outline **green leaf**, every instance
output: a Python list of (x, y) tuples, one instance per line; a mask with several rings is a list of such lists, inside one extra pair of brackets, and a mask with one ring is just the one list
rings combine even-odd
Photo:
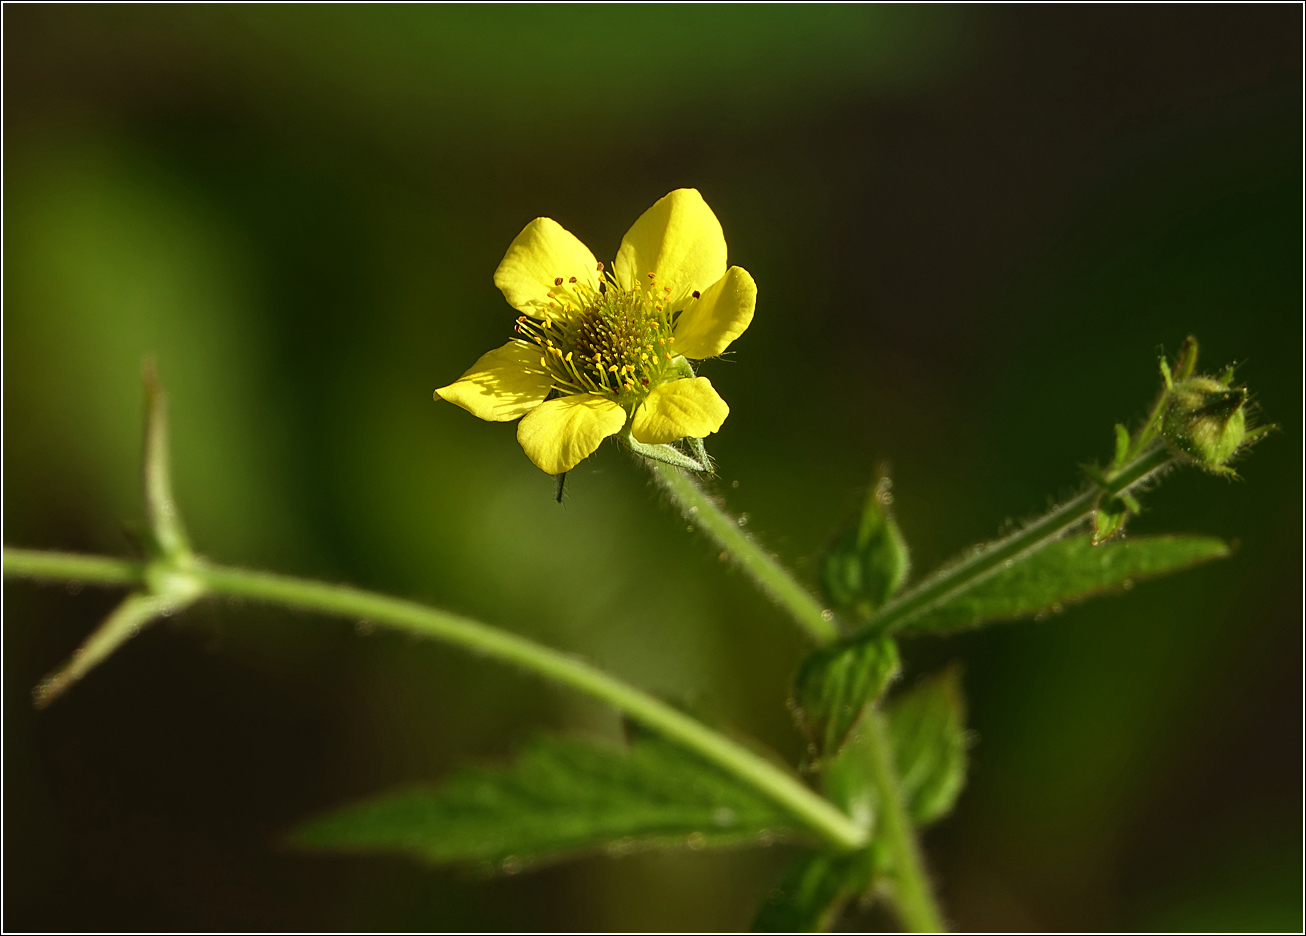
[(998, 572), (972, 589), (909, 623), (901, 633), (935, 632), (975, 626), (997, 620), (1020, 618), (1060, 610), (1063, 605), (1109, 591), (1128, 589), (1138, 580), (1161, 575), (1229, 555), (1231, 549), (1220, 539), (1198, 536), (1140, 537), (1093, 546), (1089, 537), (1082, 536), (1056, 541), (1008, 569)]
[(887, 710), (889, 733), (905, 809), (915, 822), (922, 825), (935, 821), (950, 812), (965, 782), (967, 769), (964, 696), (961, 689), (959, 668), (953, 667), (939, 675), (922, 681), (894, 700)]
[(306, 849), (361, 852), (405, 852), (435, 863), (474, 862), (512, 872), (533, 863), (586, 851), (603, 850), (615, 855), (646, 848), (684, 846), (694, 849), (752, 842), (766, 844), (785, 835), (792, 820), (776, 806), (692, 754), (660, 739), (639, 738), (626, 751), (571, 739), (544, 736), (531, 743), (512, 766), (505, 769), (470, 768), (459, 771), (442, 786), (389, 794), (335, 811), (306, 824), (292, 835), (292, 844)]
[(751, 929), (760, 932), (824, 932), (831, 928), (849, 900), (871, 887), (873, 872), (869, 851), (843, 853), (826, 850), (804, 854), (788, 867), (755, 918)]
[(889, 510), (892, 499), (889, 479), (882, 476), (869, 493), (858, 524), (842, 533), (822, 560), (820, 577), (823, 591), (833, 608), (865, 618), (897, 592), (907, 578), (910, 566), (909, 553), (904, 539)]
[(823, 760), (834, 757), (843, 746), (851, 729), (861, 716), (865, 707), (877, 700), (884, 689), (900, 670), (899, 656), (893, 639), (882, 638), (858, 643), (852, 646), (836, 645), (815, 651), (804, 661), (795, 677), (792, 704), (800, 726)]

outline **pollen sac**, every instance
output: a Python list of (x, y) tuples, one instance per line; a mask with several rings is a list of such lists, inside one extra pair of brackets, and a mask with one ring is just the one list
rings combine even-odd
[(1189, 457), (1202, 468), (1217, 473), (1230, 473), (1226, 464), (1247, 438), (1245, 408), (1247, 397), (1246, 388), (1229, 388), (1228, 382), (1205, 377), (1194, 377), (1175, 384), (1170, 396), (1160, 430), (1171, 446)]

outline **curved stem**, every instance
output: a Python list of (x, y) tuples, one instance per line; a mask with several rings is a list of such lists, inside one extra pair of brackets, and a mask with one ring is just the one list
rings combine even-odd
[(678, 468), (664, 464), (648, 462), (650, 469), (659, 483), (680, 507), (686, 518), (726, 551), (766, 594), (787, 610), (799, 626), (819, 644), (829, 643), (841, 636), (831, 611), (825, 608), (770, 555), (742, 531), (738, 521), (723, 510), (688, 476)]
[[(353, 588), (211, 564), (199, 560), (185, 572), (208, 594), (237, 596), (333, 615), (366, 620), (435, 638), (519, 667), (603, 700), (640, 722), (692, 750), (772, 799), (832, 846), (850, 850), (865, 846), (866, 833), (834, 806), (791, 775), (752, 752), (648, 694), (572, 656), (468, 618), (412, 602)], [(4, 569), (6, 575), (93, 581), (103, 584), (138, 584), (146, 578), (142, 566), (97, 557), (50, 554), (5, 548)]]

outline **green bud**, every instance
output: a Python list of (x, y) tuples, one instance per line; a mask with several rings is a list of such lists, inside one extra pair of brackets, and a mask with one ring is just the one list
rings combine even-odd
[(1206, 377), (1194, 377), (1175, 384), (1167, 402), (1161, 426), (1162, 433), (1171, 446), (1193, 459), (1201, 468), (1218, 473), (1231, 473), (1226, 464), (1247, 438), (1245, 411), (1247, 392), (1245, 388), (1230, 388), (1227, 380), (1221, 381)]
[(903, 536), (890, 511), (892, 500), (890, 480), (883, 476), (869, 493), (859, 522), (839, 536), (822, 561), (820, 582), (832, 607), (864, 619), (891, 597), (905, 582), (910, 568), (909, 553)]

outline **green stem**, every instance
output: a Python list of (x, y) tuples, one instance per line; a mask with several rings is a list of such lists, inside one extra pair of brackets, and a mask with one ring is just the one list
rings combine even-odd
[(944, 569), (897, 596), (873, 613), (855, 640), (887, 635), (901, 630), (913, 620), (964, 592), (998, 571), (1020, 560), (1063, 535), (1066, 531), (1090, 518), (1103, 494), (1116, 495), (1125, 493), (1169, 466), (1175, 460), (1165, 447), (1158, 443), (1124, 465), (1101, 485), (1097, 485), (1006, 538), (981, 549), (962, 561)]
[(121, 645), (158, 617), (172, 613), (184, 605), (173, 601), (169, 596), (144, 593), (133, 593), (124, 600), (83, 644), (66, 665), (40, 681), (34, 691), (33, 696), (36, 707), (43, 709), (75, 682), (110, 655)]
[[(648, 694), (576, 658), (474, 620), (404, 600), (346, 587), (210, 564), (197, 560), (193, 567), (175, 574), (188, 576), (206, 593), (241, 597), (382, 624), (441, 640), (522, 668), (605, 701), (636, 720), (692, 750), (774, 800), (831, 845), (850, 850), (865, 846), (866, 834), (835, 807), (794, 777), (757, 755)], [(78, 579), (83, 575), (98, 583), (136, 584), (145, 580), (144, 569), (137, 564), (63, 554), (48, 554), (5, 548), (4, 574), (38, 578)]]
[(649, 462), (649, 467), (660, 484), (680, 507), (686, 518), (729, 554), (762, 590), (788, 611), (798, 625), (819, 644), (829, 643), (841, 636), (832, 612), (825, 608), (770, 555), (742, 531), (738, 521), (723, 510), (683, 471), (669, 465)]
[(32, 550), (5, 547), (3, 552), (4, 574), (8, 576), (76, 582), (82, 584), (136, 586), (145, 585), (147, 567), (141, 562), (98, 556), (48, 551)]
[[(762, 589), (789, 611), (797, 623), (820, 644), (830, 644), (840, 635), (830, 616), (790, 574), (739, 529), (738, 524), (679, 469), (660, 464), (649, 464), (655, 476), (686, 516), (739, 563)], [(890, 747), (878, 713), (871, 712), (870, 719), (875, 728), (868, 737), (874, 768), (870, 778), (884, 807), (878, 833), (892, 860), (895, 888), (891, 898), (904, 924), (913, 931), (927, 932), (944, 930), (941, 914), (933, 898), (912, 824), (903, 810), (897, 774)]]
[(146, 423), (142, 464), (144, 498), (148, 522), (157, 547), (164, 554), (180, 564), (189, 561), (191, 554), (188, 540), (172, 490), (166, 395), (159, 382), (156, 369), (152, 360), (147, 360), (142, 368), (146, 399)]
[(868, 712), (864, 725), (873, 743), (868, 746), (872, 776), (878, 795), (877, 834), (891, 856), (890, 876), (893, 882), (893, 902), (904, 926), (911, 932), (944, 932), (946, 928), (929, 882), (912, 822), (905, 809), (883, 714), (875, 710)]

